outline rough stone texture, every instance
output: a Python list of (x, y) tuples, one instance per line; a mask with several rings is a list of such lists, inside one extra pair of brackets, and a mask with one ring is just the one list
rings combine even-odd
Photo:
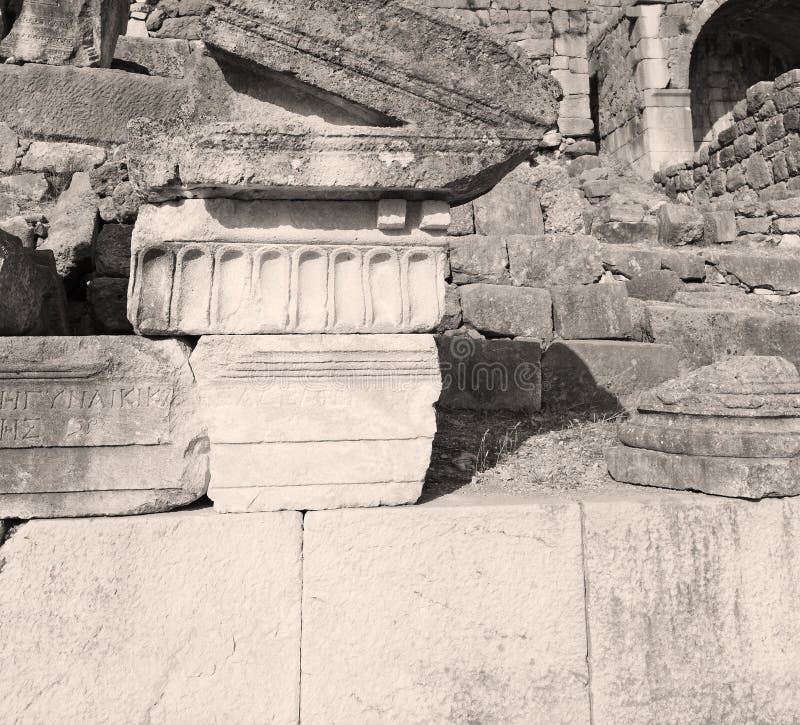
[(473, 204), (476, 230), (478, 234), (493, 235), (529, 234), (535, 235), (544, 233), (544, 223), (540, 203), (534, 186), (515, 179), (519, 177), (512, 172), (491, 191), (487, 194), (474, 200)]
[(212, 483), (208, 493), (219, 512), (293, 509), (299, 510), (412, 503), (418, 499), (429, 463), (436, 424), (433, 406), (441, 394), (441, 378), (434, 338), (427, 335), (276, 335), (268, 336), (203, 336), (190, 359), (201, 393), (211, 444)]
[(627, 305), (627, 293), (625, 283), (608, 283), (606, 284), (580, 285), (552, 288), (553, 316), (555, 333), (565, 339), (611, 339), (628, 337), (632, 331), (632, 324)]
[(95, 272), (99, 275), (109, 277), (128, 277), (130, 273), (131, 241), (133, 229), (132, 225), (114, 224), (105, 224), (98, 234), (93, 249), (93, 259)]
[(800, 261), (796, 256), (780, 255), (773, 254), (769, 255), (749, 254), (722, 253), (714, 256), (715, 267), (724, 275), (731, 275), (743, 284), (751, 288), (767, 288), (777, 291), (793, 293), (800, 292)]
[(723, 244), (735, 242), (738, 233), (734, 211), (718, 211), (716, 212), (707, 212), (704, 216), (705, 222), (703, 239), (705, 244)]
[(21, 0), (17, 15), (10, 30), (0, 43), (0, 56), (7, 58), (12, 57), (18, 61), (56, 65), (95, 66), (107, 67), (111, 64), (118, 35), (124, 35), (128, 19), (129, 3), (124, 0), (61, 0), (56, 3), (44, 3), (33, 0)]
[(304, 526), (304, 560), (301, 721), (306, 725), (327, 725), (400, 723), (411, 725), (451, 722), (584, 725), (589, 721), (579, 508), (574, 503), (533, 506), (416, 507), (393, 510), (308, 513)]
[(128, 316), (139, 333), (149, 335), (299, 333), (372, 333), (425, 332), (434, 330), (444, 315), (446, 224), (430, 230), (425, 229), (426, 210), (447, 207), (437, 202), (408, 202), (404, 230), (378, 229), (378, 203), (368, 202), (239, 201), (230, 199), (193, 199), (171, 204), (143, 206), (132, 238), (132, 272)]
[(647, 323), (649, 336), (656, 342), (673, 345), (678, 349), (682, 359), (682, 373), (732, 355), (774, 355), (785, 357), (796, 365), (800, 364), (800, 321), (794, 316), (780, 316), (768, 313), (715, 309), (690, 308), (675, 304), (653, 303), (647, 305)]
[(692, 207), (680, 204), (664, 204), (657, 211), (658, 229), (658, 239), (661, 244), (672, 246), (678, 246), (695, 243), (702, 239), (705, 222), (703, 215)]
[(573, 409), (590, 409), (607, 412), (616, 412), (623, 408), (634, 409), (641, 394), (655, 386), (680, 375), (678, 351), (672, 346), (637, 342), (588, 340), (582, 341), (554, 342), (542, 357), (542, 394), (543, 404), (550, 407)]
[(120, 333), (131, 334), (133, 329), (126, 312), (127, 302), (128, 280), (124, 278), (96, 277), (87, 282), (87, 300), (96, 331), (101, 334), (116, 334)]
[(739, 502), (685, 494), (627, 502), (619, 500), (583, 503), (593, 708), (594, 722), (627, 725), (650, 723), (750, 723), (761, 725), (795, 722), (800, 711), (800, 677), (795, 654), (800, 647), (800, 625), (795, 606), (800, 589), (797, 539), (800, 534), (800, 508), (796, 502)]
[(2, 339), (0, 366), (2, 373), (0, 443), (4, 464), (0, 474), (0, 518), (34, 518), (72, 516), (115, 515), (161, 511), (192, 502), (204, 494), (208, 484), (208, 440), (196, 414), (196, 394), (186, 346), (176, 341), (155, 341), (132, 337), (35, 337)]
[(204, 118), (200, 107), (170, 123), (135, 123), (129, 127), (131, 178), (151, 202), (236, 186), (240, 191), (272, 198), (349, 198), (386, 193), (417, 198), (438, 194), (451, 202), (466, 201), (491, 189), (506, 173), (535, 150), (545, 130), (556, 121), (557, 83), (516, 60), (482, 30), (448, 22), (415, 4), (383, 0), (273, 1), (266, 4), (251, 0), (232, 0), (214, 5), (202, 19), (201, 38), (215, 48), (234, 57), (249, 77), (270, 68), (262, 95), (279, 103), (259, 114), (246, 113), (232, 123), (192, 122), (191, 118)]
[(25, 523), (2, 546), (3, 567), (0, 576), (0, 690), (3, 694), (3, 719), (22, 725), (56, 722), (125, 725), (133, 722), (188, 723), (230, 722), (296, 724), (299, 701), (301, 560), (302, 516), (292, 513), (224, 517), (198, 511), (115, 519), (67, 520)]
[(547, 290), (484, 284), (472, 284), (460, 287), (463, 318), (463, 322), (484, 333), (513, 337), (520, 336), (547, 340), (552, 337), (553, 323), (551, 296)]
[(34, 334), (46, 334), (48, 330), (40, 324), (50, 290), (50, 279), (45, 271), (37, 262), (37, 254), (32, 250), (24, 248), (18, 239), (0, 231), (0, 335), (10, 336)]
[(629, 297), (641, 299), (667, 302), (671, 301), (682, 286), (681, 278), (674, 272), (670, 270), (653, 270), (636, 275), (625, 284)]
[(609, 452), (609, 471), (616, 480), (645, 485), (697, 490), (716, 495), (735, 496), (757, 499), (767, 496), (790, 496), (800, 494), (796, 471), (800, 449), (800, 375), (792, 363), (779, 357), (742, 356), (729, 359), (697, 370), (685, 377), (664, 383), (641, 397), (637, 403), (638, 413), (620, 428), (620, 447)]
[(98, 227), (97, 210), (97, 197), (91, 187), (88, 173), (78, 172), (73, 175), (69, 188), (60, 196), (49, 218), (50, 224), (47, 238), (39, 248), (50, 250), (54, 253), (58, 272), (63, 278), (71, 274), (82, 262), (90, 257)]
[(548, 234), (539, 236), (521, 235), (510, 236), (506, 240), (511, 277), (515, 285), (538, 287), (547, 287), (557, 285), (590, 284), (601, 277), (603, 270), (599, 244), (593, 237), (577, 234)]
[(21, 169), (38, 172), (43, 171), (52, 171), (57, 173), (70, 174), (74, 172), (87, 172), (102, 164), (106, 157), (104, 149), (83, 144), (60, 142), (51, 142), (33, 141), (21, 161)]
[(592, 224), (592, 234), (601, 241), (610, 244), (624, 245), (635, 244), (656, 244), (658, 240), (658, 229), (657, 225), (649, 221), (633, 222), (617, 221), (601, 222)]
[(19, 200), (37, 203), (43, 201), (47, 195), (49, 190), (49, 185), (43, 173), (21, 173), (3, 177), (0, 181), (0, 190), (10, 194)]
[(114, 58), (115, 65), (121, 65), (126, 68), (145, 69), (150, 76), (156, 76), (176, 78), (183, 78), (185, 74), (185, 67), (191, 51), (189, 43), (185, 40), (177, 39), (157, 39), (125, 35), (119, 38), (115, 49)]
[(55, 140), (66, 137), (89, 144), (125, 143), (128, 139), (127, 124), (131, 119), (144, 116), (155, 119), (175, 117), (188, 102), (188, 85), (183, 81), (114, 70), (45, 66), (34, 64), (19, 65), (0, 65), (0, 118), (20, 135)]
[(506, 241), (503, 237), (491, 236), (468, 235), (449, 239), (450, 255), (449, 257), (452, 279), (455, 284), (465, 284), (483, 282), (498, 284), (505, 284), (510, 283), (508, 268), (509, 262)]
[(538, 341), (518, 339), (514, 340), (475, 340), (463, 334), (436, 338), (442, 375), (442, 393), (439, 399), (439, 405), (448, 408), (474, 410), (514, 410), (537, 411), (541, 408), (541, 346)]

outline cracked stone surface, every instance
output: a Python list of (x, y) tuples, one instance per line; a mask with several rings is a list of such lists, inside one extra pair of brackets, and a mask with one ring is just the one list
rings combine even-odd
[(473, 723), (513, 725), (587, 723), (589, 715), (579, 509), (574, 503), (536, 506), (484, 507), (419, 507), (387, 510), (322, 512), (306, 514), (304, 548), (302, 719), (303, 725)]
[(223, 516), (197, 511), (130, 518), (40, 521), (20, 525), (0, 548), (0, 691), (4, 722), (30, 725), (45, 723), (223, 723), (294, 724), (297, 720), (299, 681), (301, 515), (293, 513)]
[(618, 500), (585, 503), (585, 540), (594, 722), (622, 725), (705, 723), (750, 723), (760, 725), (796, 722), (800, 707), (800, 671), (797, 654), (800, 649), (800, 620), (796, 608), (800, 597), (800, 505), (788, 500), (753, 503), (684, 494), (647, 501)]

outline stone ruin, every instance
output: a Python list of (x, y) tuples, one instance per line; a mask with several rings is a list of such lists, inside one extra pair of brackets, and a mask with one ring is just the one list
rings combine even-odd
[[(798, 10), (787, 0), (596, 1), (592, 0), (72, 0), (15, 0), (0, 6), (0, 457), (0, 701), (10, 722), (512, 723), (795, 722), (800, 717), (797, 616), (800, 528), (795, 467), (800, 354), (800, 160)], [(548, 422), (583, 415), (620, 417), (617, 445), (608, 449), (605, 489), (530, 491), (510, 501), (456, 500), (436, 493), (437, 464), (475, 472), (469, 451), (451, 459), (441, 443), (466, 416), (481, 426), (498, 412)]]

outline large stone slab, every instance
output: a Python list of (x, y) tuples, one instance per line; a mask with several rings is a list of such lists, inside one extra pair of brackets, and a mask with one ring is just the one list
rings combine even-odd
[(12, 57), (18, 61), (59, 65), (94, 66), (109, 67), (113, 58), (117, 37), (125, 33), (128, 19), (129, 3), (124, 0), (60, 0), (56, 2), (39, 2), (35, 0), (21, 0), (15, 20), (0, 44), (0, 55), (5, 58)]
[(588, 681), (579, 508), (576, 504), (546, 504), (535, 506), (418, 507), (387, 510), (308, 513), (304, 526), (304, 562), (301, 719), (304, 725), (472, 723), (567, 724), (584, 725), (589, 722)]
[[(202, 18), (201, 39), (215, 50), (234, 86), (238, 67), (241, 87), (272, 105), (258, 113), (222, 117), (186, 111), (172, 122), (131, 124), (130, 178), (151, 201), (198, 195), (217, 195), (235, 186), (239, 192), (266, 198), (375, 198), (388, 192), (406, 198), (442, 198), (454, 203), (466, 201), (491, 189), (509, 171), (534, 152), (544, 132), (556, 122), (558, 84), (512, 56), (483, 29), (450, 20), (415, 3), (396, 0), (272, 0), (266, 3), (252, 0), (213, 1)], [(258, 75), (265, 80), (254, 94), (251, 90)]]
[(555, 341), (544, 354), (542, 361), (542, 402), (549, 407), (571, 409), (588, 409), (612, 413), (624, 408), (633, 408), (641, 394), (658, 384), (678, 376), (680, 372), (678, 352), (672, 346), (624, 341), (581, 340), (577, 341)]
[(204, 428), (197, 418), (194, 381), (188, 362), (188, 348), (176, 341), (154, 341), (133, 337), (32, 337), (24, 338), (3, 338), (0, 347), (0, 442), (3, 464), (0, 474), (0, 518), (30, 518), (129, 514), (161, 511), (192, 502), (205, 494), (208, 483), (208, 443)]
[(584, 515), (588, 624), (594, 722), (633, 725), (657, 723), (794, 723), (800, 710), (800, 676), (796, 654), (800, 647), (800, 619), (795, 608), (800, 588), (800, 505), (791, 501), (741, 502), (687, 494), (675, 494), (636, 501), (612, 500), (583, 503)]
[(0, 549), (3, 565), (0, 575), (0, 684), (4, 721), (28, 725), (57, 722), (126, 725), (133, 722), (170, 723), (209, 723), (216, 722), (296, 724), (299, 701), (301, 556), (302, 516), (293, 513), (222, 517), (206, 511), (113, 519), (67, 520), (27, 523), (15, 529)]
[(132, 242), (132, 273), (127, 316), (141, 334), (360, 333), (420, 332), (434, 330), (444, 313), (446, 229), (449, 217), (446, 205), (436, 202), (407, 204), (400, 199), (401, 217), (398, 227), (381, 213), (383, 206), (376, 202), (320, 202), (238, 201), (230, 199), (201, 199), (141, 208)]
[(208, 423), (211, 442), (212, 483), (208, 494), (221, 512), (288, 509), (316, 509), (410, 503), (417, 501), (430, 458), (435, 426), (434, 404), (440, 396), (441, 381), (434, 338), (426, 335), (285, 335), (277, 336), (210, 336), (202, 338), (190, 359), (202, 394), (203, 412)]
[(542, 401), (541, 366), (541, 345), (539, 341), (522, 339), (508, 340), (473, 339), (465, 335), (436, 337), (442, 376), (442, 392), (438, 405), (448, 408), (472, 410), (506, 410), (539, 411)]

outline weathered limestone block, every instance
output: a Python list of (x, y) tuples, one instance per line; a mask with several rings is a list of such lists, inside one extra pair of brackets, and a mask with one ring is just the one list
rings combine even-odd
[(579, 505), (558, 503), (533, 506), (412, 507), (388, 510), (309, 513), (304, 521), (301, 721), (306, 725), (363, 724), (500, 723), (586, 725), (589, 721), (588, 682)]
[(130, 273), (131, 242), (133, 226), (123, 224), (105, 224), (98, 234), (93, 249), (93, 265), (96, 273), (103, 276), (114, 277), (128, 277)]
[(617, 481), (670, 488), (699, 490), (709, 494), (757, 499), (769, 496), (792, 496), (800, 494), (800, 482), (796, 474), (800, 453), (800, 375), (793, 364), (783, 358), (750, 356), (733, 358), (700, 369), (683, 378), (662, 384), (638, 400), (638, 414), (620, 427), (620, 446), (608, 452), (609, 471)]
[(510, 235), (506, 241), (511, 275), (515, 285), (537, 287), (547, 287), (558, 285), (590, 284), (601, 277), (603, 270), (599, 244), (593, 237), (580, 234), (548, 234), (535, 236), (527, 235)]
[(96, 276), (87, 282), (87, 302), (96, 332), (103, 334), (133, 333), (132, 326), (126, 315), (126, 308), (128, 280), (121, 278)]
[(647, 723), (793, 723), (800, 711), (800, 676), (796, 654), (800, 647), (800, 619), (795, 608), (800, 585), (800, 506), (794, 501), (741, 502), (687, 494), (676, 494), (631, 501), (584, 502), (587, 608), (594, 722), (636, 725)]
[(11, 336), (37, 334), (61, 334), (58, 330), (49, 329), (45, 323), (46, 309), (49, 305), (55, 308), (63, 304), (64, 291), (62, 286), (60, 297), (55, 294), (57, 290), (53, 289), (52, 266), (47, 270), (47, 252), (37, 252), (23, 247), (19, 239), (0, 231), (0, 335)]
[(513, 172), (499, 183), (492, 191), (474, 200), (474, 217), (477, 234), (492, 235), (528, 234), (535, 235), (544, 233), (543, 215), (536, 188), (533, 184), (524, 182), (525, 170), (521, 169), (517, 174)]
[(51, 142), (33, 141), (21, 161), (21, 169), (37, 172), (50, 170), (57, 173), (70, 174), (77, 171), (88, 172), (103, 163), (106, 157), (104, 149), (85, 144), (65, 142)]
[(511, 284), (508, 268), (509, 261), (505, 238), (501, 236), (465, 235), (449, 239), (449, 258), (452, 280), (456, 284), (465, 284), (485, 282), (495, 284)]
[(258, 94), (269, 100), (258, 114), (193, 114), (192, 109), (167, 123), (131, 123), (130, 167), (132, 180), (150, 201), (223, 193), (232, 187), (260, 198), (307, 198), (352, 199), (354, 190), (371, 198), (386, 195), (441, 198), (453, 203), (466, 201), (490, 190), (508, 172), (535, 151), (544, 132), (556, 122), (558, 83), (517, 60), (481, 28), (470, 28), (412, 3), (380, 0), (273, 0), (267, 4), (253, 0), (230, 0), (213, 4), (197, 24), (201, 39), (245, 68), (248, 85), (258, 73), (267, 79)]
[(97, 206), (98, 198), (92, 189), (88, 172), (78, 172), (73, 175), (69, 188), (61, 194), (50, 216), (49, 232), (46, 240), (40, 245), (41, 249), (52, 250), (55, 256), (57, 270), (61, 276), (66, 277), (75, 272), (81, 263), (90, 257), (97, 232), (98, 222)]
[(640, 273), (634, 276), (626, 282), (628, 296), (636, 299), (668, 302), (672, 300), (683, 285), (679, 275), (671, 270), (659, 269)]
[(3, 694), (3, 721), (29, 725), (57, 722), (126, 725), (133, 722), (178, 723), (232, 722), (295, 725), (299, 703), (301, 561), (302, 520), (298, 513), (222, 516), (205, 511), (110, 519), (35, 521), (18, 526), (0, 549), (4, 566), (0, 572), (0, 690)]
[(550, 294), (547, 290), (486, 284), (471, 284), (460, 287), (463, 318), (463, 322), (484, 333), (515, 337), (519, 336), (547, 340), (551, 339), (553, 328), (552, 304)]
[(655, 386), (679, 375), (679, 357), (675, 348), (665, 345), (624, 341), (580, 340), (554, 342), (543, 355), (542, 366), (543, 403), (548, 407), (574, 409), (588, 409), (607, 412), (617, 412), (623, 408), (633, 409), (640, 395)]
[(176, 341), (153, 341), (135, 337), (31, 337), (3, 339), (0, 349), (0, 446), (4, 464), (0, 473), (0, 518), (30, 518), (129, 514), (166, 510), (191, 502), (205, 494), (208, 483), (208, 440), (196, 413), (195, 387), (186, 346)]
[(18, 14), (10, 31), (0, 43), (0, 56), (7, 58), (12, 57), (18, 61), (56, 65), (94, 66), (109, 67), (113, 58), (114, 50), (118, 36), (124, 34), (128, 20), (129, 3), (124, 0), (60, 0), (54, 3), (45, 3), (34, 0), (21, 0)]
[(141, 334), (362, 333), (424, 332), (435, 329), (444, 312), (444, 271), (447, 222), (434, 217), (444, 206), (437, 202), (408, 202), (404, 229), (379, 229), (377, 202), (325, 202), (239, 201), (228, 199), (197, 199), (142, 208), (132, 239), (132, 273), (127, 316)]
[(658, 240), (661, 244), (669, 246), (678, 246), (696, 243), (702, 239), (705, 223), (704, 216), (693, 207), (680, 204), (664, 204), (657, 211), (658, 229)]
[(605, 339), (624, 338), (630, 336), (633, 328), (627, 302), (628, 298), (625, 283), (612, 282), (605, 284), (577, 285), (552, 288), (554, 326), (556, 333), (565, 339)]
[(448, 408), (474, 410), (519, 410), (536, 411), (541, 408), (542, 389), (541, 382), (541, 345), (539, 341), (519, 339), (511, 340), (475, 340), (466, 335), (438, 336), (437, 344), (442, 375), (442, 392), (438, 405)]
[(211, 442), (212, 483), (208, 493), (220, 512), (290, 509), (312, 509), (403, 504), (417, 501), (429, 462), (435, 427), (434, 405), (442, 389), (435, 342), (429, 335), (282, 335), (278, 336), (210, 336), (202, 338), (190, 360), (199, 384)]

